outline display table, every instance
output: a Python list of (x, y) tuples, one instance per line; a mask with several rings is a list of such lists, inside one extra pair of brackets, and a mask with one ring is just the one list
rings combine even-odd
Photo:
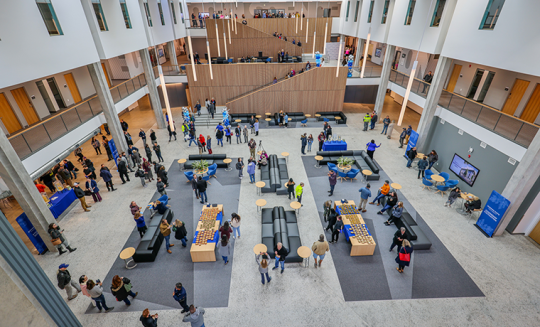
[(203, 207), (196, 229), (190, 251), (192, 262), (205, 262), (216, 261), (215, 252), (216, 243), (219, 239), (219, 227), (223, 219), (223, 205), (220, 204), (215, 207)]
[(67, 190), (67, 189), (61, 192), (57, 192), (50, 197), (50, 201), (51, 205), (49, 208), (51, 212), (56, 219), (77, 199), (73, 190)]
[(324, 151), (346, 151), (347, 149), (347, 143), (344, 141), (328, 141), (324, 142), (322, 149)]
[(344, 226), (343, 230), (346, 238), (351, 244), (351, 249), (350, 256), (356, 256), (373, 255), (375, 250), (376, 244), (359, 211), (356, 207), (354, 201), (350, 200), (343, 204), (341, 201), (334, 201), (334, 208), (337, 213), (341, 215)]
[[(125, 268), (128, 269), (132, 269), (136, 267), (137, 265), (136, 263), (135, 265), (133, 258), (132, 258), (135, 253), (136, 249), (132, 247), (128, 247), (121, 252), (119, 256), (120, 258), (121, 259), (125, 261)], [(129, 264), (133, 262), (134, 264), (130, 266)]]

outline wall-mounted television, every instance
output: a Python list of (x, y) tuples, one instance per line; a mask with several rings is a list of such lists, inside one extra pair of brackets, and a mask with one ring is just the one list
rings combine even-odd
[(379, 57), (380, 59), (382, 52), (382, 48), (376, 48), (375, 53), (375, 57)]
[(477, 179), (479, 173), (479, 169), (472, 165), (460, 156), (457, 154), (455, 154), (450, 164), (449, 169), (456, 174), (459, 178), (472, 187)]

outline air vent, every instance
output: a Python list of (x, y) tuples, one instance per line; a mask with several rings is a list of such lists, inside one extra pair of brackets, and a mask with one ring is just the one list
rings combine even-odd
[(516, 160), (510, 157), (509, 156), (508, 163), (512, 164), (510, 165), (515, 165), (516, 164)]
[(129, 70), (127, 66), (121, 66), (121, 70), (124, 72), (129, 72)]
[(338, 9), (337, 5), (336, 7), (331, 7), (331, 10), (337, 11)]

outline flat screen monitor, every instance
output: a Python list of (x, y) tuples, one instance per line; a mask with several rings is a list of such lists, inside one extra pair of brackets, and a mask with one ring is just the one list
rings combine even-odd
[(449, 169), (456, 174), (459, 178), (472, 187), (477, 179), (479, 173), (479, 169), (472, 165), (460, 156), (455, 154), (451, 163)]

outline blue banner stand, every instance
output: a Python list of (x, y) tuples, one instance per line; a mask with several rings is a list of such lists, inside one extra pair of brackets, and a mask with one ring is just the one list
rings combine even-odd
[(492, 192), (485, 206), (475, 225), (486, 237), (492, 237), (494, 232), (508, 208), (510, 204), (510, 201), (495, 191)]
[(409, 150), (416, 146), (416, 145), (419, 135), (416, 131), (412, 130), (411, 129), (411, 133), (407, 146), (406, 151), (404, 155), (405, 158), (408, 159), (407, 154)]
[(48, 250), (44, 242), (38, 233), (33, 225), (30, 221), (24, 211), (20, 216), (16, 218), (16, 220), (22, 229), (28, 237), (35, 247), (39, 254), (45, 254)]
[(119, 157), (118, 151), (115, 145), (115, 143), (113, 139), (111, 139), (108, 143), (116, 165), (118, 166), (117, 160)]

